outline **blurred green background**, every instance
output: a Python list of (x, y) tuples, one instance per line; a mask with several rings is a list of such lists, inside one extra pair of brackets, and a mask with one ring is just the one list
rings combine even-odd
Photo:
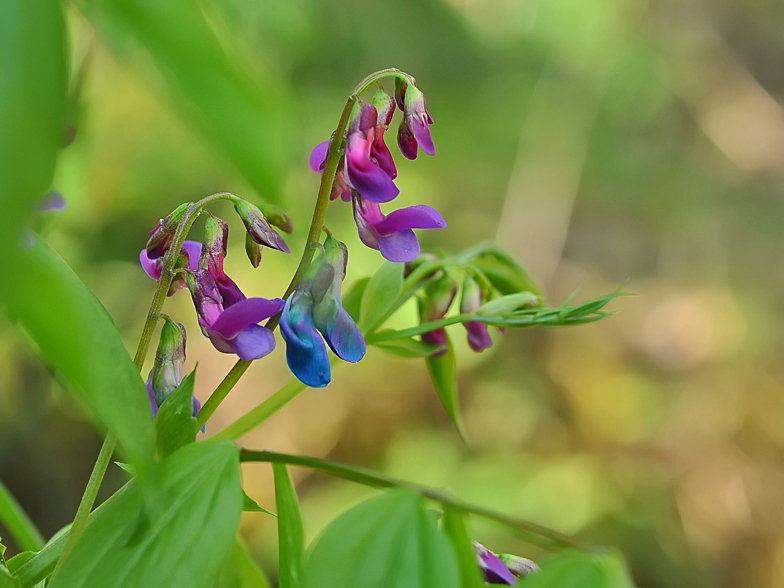
[[(394, 0), (386, 2), (308, 0), (218, 0), (198, 5), (218, 40), (277, 113), (266, 125), (244, 124), (243, 112), (226, 111), (265, 158), (256, 177), (252, 151), (226, 149), (188, 98), (194, 88), (171, 87), (171, 72), (119, 28), (114, 17), (87, 4), (68, 8), (73, 81), (81, 80), (81, 98), (71, 114), (77, 140), (62, 152), (53, 188), (65, 194), (69, 208), (43, 226), (48, 240), (101, 299), (133, 349), (154, 288), (136, 262), (151, 227), (177, 204), (219, 191), (280, 202), (295, 220), (291, 257), (267, 250), (262, 267), (253, 271), (244, 256), (241, 225), (228, 207), (213, 209), (233, 227), (227, 270), (249, 296), (279, 296), (293, 273), (305, 237), (319, 179), (306, 166), (311, 146), (329, 137), (352, 86), (372, 70), (396, 66), (414, 75), (427, 97), (438, 155), (407, 162), (393, 149), (399, 167), (400, 205), (427, 203), (439, 209), (450, 227), (419, 234), (425, 249), (455, 252), (486, 239), (507, 247), (538, 279), (556, 305), (580, 285), (578, 300), (605, 294), (622, 284), (638, 297), (615, 300), (616, 316), (591, 325), (553, 330), (508, 331), (483, 355), (470, 353), (460, 327), (449, 328), (458, 346), (461, 398), (468, 442), (461, 442), (433, 391), (422, 361), (399, 359), (373, 348), (358, 366), (339, 366), (328, 389), (307, 391), (241, 442), (249, 447), (325, 456), (449, 490), (463, 498), (623, 550), (639, 586), (784, 587), (784, 370), (781, 365), (784, 288), (784, 200), (784, 4), (770, 0)], [(72, 519), (102, 439), (80, 408), (58, 384), (21, 334), (3, 318), (0, 327), (0, 476), (48, 537)], [(251, 369), (206, 427), (208, 436), (263, 400), (289, 379), (281, 340), (278, 351)], [(294, 469), (309, 538), (366, 489)], [(234, 362), (201, 337), (187, 293), (168, 300), (166, 312), (189, 328), (188, 367), (200, 363), (196, 394), (203, 402)], [(349, 283), (374, 271), (382, 258), (359, 243), (348, 204), (331, 205), (326, 223), (350, 248)], [(268, 574), (276, 576), (276, 521), (265, 514), (245, 513), (241, 532)], [(539, 558), (544, 554), (499, 527), (474, 519), (472, 533), (492, 550)], [(243, 479), (248, 493), (264, 507), (275, 507), (270, 468), (246, 463)], [(125, 478), (119, 468), (111, 468), (102, 494), (107, 497)], [(199, 70), (196, 46), (182, 61)], [(395, 321), (415, 321), (413, 306)], [(172, 7), (171, 35), (181, 25)], [(221, 98), (211, 87), (205, 100)]]

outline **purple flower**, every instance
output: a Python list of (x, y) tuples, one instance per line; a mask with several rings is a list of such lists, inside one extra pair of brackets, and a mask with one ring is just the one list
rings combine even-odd
[(478, 563), (483, 573), (486, 582), (493, 584), (503, 584), (515, 586), (517, 582), (515, 577), (502, 560), (475, 540), (473, 544), (478, 559)]
[(311, 265), (302, 281), (286, 303), (280, 322), (281, 332), (287, 345), (287, 361), (292, 372), (301, 381), (311, 387), (324, 387), (331, 381), (331, 370), (324, 340), (339, 358), (353, 363), (361, 360), (366, 351), (365, 341), (358, 327), (342, 306), (341, 299), (341, 286), (345, 276), (347, 261), (347, 250), (345, 245), (332, 236), (328, 236), (318, 257)]
[[(425, 323), (439, 320), (445, 317), (453, 301), (457, 291), (457, 284), (447, 273), (428, 286), (419, 300), (420, 323)], [(422, 334), (420, 338), (423, 342), (443, 348), (432, 355), (434, 356), (443, 355), (446, 351), (447, 340), (445, 328), (440, 328)]]
[[(186, 346), (186, 332), (184, 326), (164, 316), (164, 324), (162, 328), (154, 365), (148, 376), (146, 384), (149, 397), (152, 416), (156, 416), (159, 408), (164, 402), (180, 385), (183, 379), (182, 369), (186, 358), (185, 350)], [(194, 396), (193, 401), (193, 417), (197, 414), (202, 406)]]
[[(375, 141), (378, 128), (378, 112), (375, 107), (360, 100), (355, 107), (346, 142), (345, 161), (345, 177), (348, 185), (356, 190), (363, 198), (375, 202), (387, 202), (393, 199), (400, 193), (393, 180), (396, 174), (391, 156), (383, 141)], [(381, 163), (376, 157), (381, 156)], [(395, 175), (390, 175), (391, 170)]]
[[(150, 259), (147, 250), (143, 249), (138, 256), (142, 267), (147, 275), (156, 281), (160, 279), (162, 271), (162, 257), (154, 259)], [(198, 269), (198, 261), (201, 254), (202, 245), (199, 242), (186, 240), (183, 244), (181, 256), (187, 257), (187, 264), (181, 266), (193, 270)], [(187, 287), (184, 284), (179, 287)]]
[(147, 255), (149, 259), (156, 259), (164, 256), (171, 245), (178, 226), (186, 212), (190, 203), (184, 203), (179, 206), (171, 213), (159, 221), (155, 228), (151, 232), (146, 247)]
[[(466, 276), (463, 284), (460, 305), (460, 312), (464, 314), (472, 314), (482, 305), (482, 293), (479, 284), (470, 276)], [(470, 347), (473, 351), (480, 352), (492, 346), (492, 340), (489, 335), (487, 326), (483, 323), (474, 321), (469, 321), (464, 323), (467, 333), (468, 342)]]
[(237, 285), (222, 270), (228, 236), (228, 224), (209, 215), (205, 224), (205, 241), (197, 270), (187, 272), (187, 283), (199, 316), (199, 323), (203, 332), (218, 350), (224, 353), (234, 353), (244, 360), (258, 359), (270, 353), (276, 347), (273, 332), (257, 323), (278, 314), (284, 307), (283, 299), (246, 298)]
[(354, 200), (354, 214), (361, 240), (366, 246), (379, 250), (384, 258), (390, 261), (403, 263), (413, 261), (420, 253), (419, 243), (412, 229), (434, 229), (447, 227), (444, 219), (435, 209), (427, 205), (418, 205), (396, 210), (385, 216), (381, 211), (379, 204), (357, 196)]
[(426, 108), (425, 96), (414, 84), (410, 84), (397, 77), (395, 82), (396, 90), (395, 97), (399, 108), (403, 111), (404, 115), (398, 130), (398, 144), (402, 154), (407, 158), (412, 160), (417, 158), (417, 148), (420, 147), (427, 155), (435, 155), (436, 152), (430, 131), (429, 125), (433, 124), (433, 120)]
[(290, 249), (282, 238), (272, 227), (258, 207), (244, 200), (239, 199), (234, 201), (234, 207), (244, 224), (248, 233), (255, 242), (261, 245), (276, 249), (285, 253), (289, 253)]
[[(350, 202), (352, 192), (351, 188), (347, 183), (345, 177), (345, 159), (341, 158), (339, 162), (330, 196), (331, 201), (340, 198), (346, 202)], [(324, 168), (330, 140), (328, 140), (316, 145), (311, 153), (309, 161), (310, 167), (313, 171), (322, 174)]]

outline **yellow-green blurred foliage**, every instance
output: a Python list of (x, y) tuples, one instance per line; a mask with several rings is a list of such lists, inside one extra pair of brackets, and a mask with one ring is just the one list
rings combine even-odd
[[(467, 441), (460, 441), (433, 391), (422, 361), (396, 358), (372, 348), (360, 365), (339, 365), (327, 390), (308, 390), (241, 442), (248, 447), (324, 456), (449, 490), (459, 497), (624, 550), (641, 586), (784, 586), (784, 371), (781, 364), (784, 287), (784, 213), (782, 185), (784, 162), (784, 3), (760, 0), (389, 0), (218, 0), (211, 16), (226, 42), (235, 45), (263, 75), (274, 75), (288, 87), (296, 116), (290, 132), (299, 154), (278, 196), (296, 220), (290, 257), (268, 249), (258, 271), (244, 259), (242, 226), (229, 208), (214, 207), (232, 226), (227, 270), (249, 296), (280, 296), (295, 267), (306, 233), (319, 178), (306, 165), (311, 147), (329, 136), (352, 85), (372, 70), (393, 66), (414, 74), (428, 101), (438, 155), (409, 162), (398, 155), (400, 204), (428, 203), (441, 210), (449, 229), (419, 233), (424, 249), (454, 252), (488, 238), (508, 248), (544, 285), (551, 303), (558, 304), (580, 285), (578, 300), (607, 293), (622, 284), (638, 297), (615, 300), (616, 316), (584, 327), (508, 332), (480, 356), (469, 351), (460, 327), (449, 328), (458, 344), (459, 384)], [(47, 238), (103, 302), (133, 349), (155, 285), (141, 270), (136, 259), (153, 225), (180, 202), (227, 189), (252, 200), (271, 196), (255, 194), (168, 95), (147, 56), (135, 50), (115, 52), (90, 21), (73, 9), (70, 21), (75, 63), (90, 55), (74, 145), (63, 151), (54, 187), (67, 197), (68, 209), (49, 223)], [(22, 335), (3, 322), (0, 349), (0, 475), (48, 536), (72, 518), (101, 438), (48, 372)], [(289, 379), (281, 340), (275, 354), (254, 364), (206, 427), (209, 436), (263, 400)], [(293, 468), (310, 538), (341, 510), (369, 491), (362, 487)], [(196, 394), (203, 402), (234, 362), (201, 336), (187, 292), (168, 300), (166, 312), (188, 327), (188, 367), (200, 363)], [(375, 270), (382, 258), (359, 243), (348, 204), (331, 205), (326, 223), (350, 248), (348, 283)], [(246, 512), (241, 531), (268, 573), (274, 577), (276, 561), (275, 519)], [(537, 558), (543, 554), (504, 529), (472, 519), (472, 533), (491, 549)], [(246, 491), (264, 507), (275, 508), (271, 471), (265, 464), (245, 464)], [(103, 492), (115, 489), (124, 475), (112, 469)], [(416, 321), (412, 306), (396, 322)]]

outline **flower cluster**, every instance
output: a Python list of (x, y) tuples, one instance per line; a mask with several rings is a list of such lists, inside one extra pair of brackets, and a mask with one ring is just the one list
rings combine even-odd
[[(410, 80), (396, 78), (396, 96), (394, 100), (382, 89), (378, 90), (371, 104), (358, 99), (352, 113), (345, 141), (344, 155), (339, 163), (330, 198), (353, 202), (354, 215), (360, 238), (366, 246), (379, 250), (387, 260), (401, 263), (414, 260), (420, 253), (419, 243), (412, 229), (430, 229), (443, 228), (447, 225), (437, 210), (427, 205), (418, 205), (396, 210), (388, 215), (382, 213), (380, 204), (393, 200), (400, 193), (394, 181), (397, 176), (397, 170), (391, 154), (384, 140), (384, 134), (391, 122), (396, 103), (404, 114), (398, 132), (398, 144), (405, 158), (416, 159), (418, 146), (427, 154), (436, 155), (429, 127), (433, 122), (426, 108), (424, 96)], [(310, 165), (315, 172), (323, 171), (330, 141), (326, 141), (316, 146), (311, 154)]]
[(342, 359), (354, 363), (360, 361), (366, 352), (365, 341), (357, 325), (341, 305), (341, 286), (346, 274), (347, 254), (346, 245), (329, 235), (320, 249), (318, 256), (311, 264), (305, 276), (287, 301), (280, 322), (282, 336), (287, 344), (287, 362), (295, 376), (310, 387), (324, 387), (331, 381), (331, 370), (324, 340), (335, 354)]

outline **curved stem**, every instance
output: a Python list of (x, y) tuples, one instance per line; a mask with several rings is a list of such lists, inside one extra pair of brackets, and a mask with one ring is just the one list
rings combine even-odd
[(288, 455), (270, 451), (253, 451), (242, 449), (239, 461), (250, 462), (284, 463), (323, 471), (331, 475), (376, 488), (406, 487), (427, 498), (455, 508), (462, 511), (487, 518), (518, 530), (526, 535), (529, 542), (551, 550), (554, 543), (559, 547), (571, 547), (586, 548), (581, 543), (568, 536), (537, 524), (501, 513), (451, 497), (441, 491), (384, 475), (375, 472), (322, 459), (303, 456)]

